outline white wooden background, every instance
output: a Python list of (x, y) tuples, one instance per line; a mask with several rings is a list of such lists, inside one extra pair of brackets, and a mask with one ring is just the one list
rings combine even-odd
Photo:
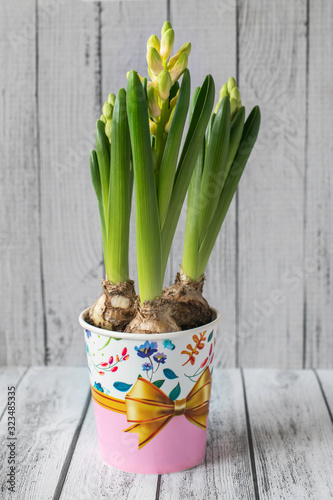
[[(84, 345), (77, 319), (79, 312), (93, 302), (99, 293), (103, 269), (101, 240), (97, 206), (90, 180), (88, 157), (92, 145), (95, 120), (108, 93), (126, 85), (126, 71), (133, 68), (145, 73), (145, 45), (149, 34), (159, 31), (167, 16), (176, 29), (176, 46), (190, 40), (193, 46), (190, 61), (193, 88), (202, 82), (206, 73), (212, 73), (219, 88), (231, 74), (237, 77), (247, 109), (259, 102), (262, 112), (262, 128), (259, 140), (207, 269), (206, 297), (222, 314), (219, 361), (221, 366), (293, 368), (310, 367), (333, 368), (333, 283), (331, 273), (333, 262), (333, 200), (332, 147), (333, 125), (333, 2), (325, 0), (210, 0), (132, 0), (96, 2), (88, 0), (18, 0), (0, 3), (0, 233), (0, 365), (52, 364), (81, 365), (85, 363)], [(184, 225), (182, 217), (167, 272), (166, 285), (172, 281), (181, 261)], [(131, 252), (131, 270), (134, 278), (135, 258), (133, 237)]]

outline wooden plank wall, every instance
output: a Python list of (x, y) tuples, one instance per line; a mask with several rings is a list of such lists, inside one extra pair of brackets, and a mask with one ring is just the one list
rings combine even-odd
[[(190, 40), (193, 46), (190, 62), (193, 89), (200, 84), (207, 73), (212, 73), (218, 90), (230, 74), (237, 76), (246, 109), (259, 102), (262, 112), (262, 129), (255, 153), (245, 174), (207, 269), (206, 296), (211, 304), (221, 310), (219, 366), (271, 367), (280, 368), (333, 367), (333, 315), (331, 270), (333, 258), (331, 149), (332, 133), (333, 4), (324, 0), (282, 0), (276, 4), (265, 0), (213, 0), (204, 7), (199, 0), (131, 0), (98, 2), (87, 0), (18, 0), (0, 7), (0, 118), (0, 273), (1, 287), (0, 364), (50, 364), (81, 365), (85, 363), (85, 352), (77, 317), (81, 309), (91, 304), (98, 295), (103, 271), (102, 250), (97, 207), (89, 176), (88, 153), (93, 143), (94, 122), (108, 93), (126, 85), (125, 71), (132, 68), (145, 72), (145, 42), (152, 31), (157, 33), (168, 16), (176, 29), (176, 46)], [(181, 261), (185, 217), (183, 213), (167, 271), (166, 284), (171, 283)], [(131, 274), (135, 278), (135, 236), (131, 241)]]

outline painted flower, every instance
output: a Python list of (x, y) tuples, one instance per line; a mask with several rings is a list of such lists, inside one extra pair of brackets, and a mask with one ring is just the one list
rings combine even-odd
[(108, 363), (106, 362), (100, 363), (100, 366), (103, 367), (107, 367), (108, 365)]
[(118, 366), (114, 366), (111, 370), (111, 372), (116, 372), (118, 370)]
[(212, 349), (213, 345), (212, 344), (210, 345), (209, 356), (210, 356), (212, 352)]
[(129, 354), (128, 354), (126, 355), (125, 355), (123, 359), (124, 361), (128, 359), (129, 358)]
[(100, 383), (94, 382), (94, 388), (101, 392), (104, 392), (104, 390)]
[(125, 356), (127, 353), (127, 348), (125, 347), (122, 351), (122, 356)]
[(152, 342), (146, 341), (144, 344), (139, 347), (135, 346), (135, 350), (137, 351), (137, 355), (142, 358), (145, 358), (150, 356), (157, 352), (157, 342)]
[(106, 373), (103, 371), (99, 371), (99, 373), (98, 371), (99, 375), (103, 375)]
[(88, 340), (91, 336), (91, 331), (87, 330), (85, 330), (85, 332)]
[(153, 358), (157, 363), (160, 363), (165, 364), (165, 359), (166, 361), (167, 357), (164, 353), (158, 353), (154, 355)]
[(148, 363), (144, 363), (143, 365), (142, 363), (142, 367), (143, 371), (147, 371), (152, 370), (152, 364)]
[(175, 349), (175, 345), (173, 344), (171, 340), (167, 339), (163, 341), (163, 346), (167, 349), (173, 350)]
[(112, 355), (109, 359), (108, 363), (109, 363), (110, 366), (113, 362), (113, 357)]
[(119, 362), (119, 357), (120, 356), (116, 355), (116, 362)]

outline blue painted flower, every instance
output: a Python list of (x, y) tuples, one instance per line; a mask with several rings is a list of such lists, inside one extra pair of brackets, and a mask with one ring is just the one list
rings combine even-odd
[(168, 349), (173, 350), (175, 349), (175, 345), (173, 344), (171, 340), (167, 339), (163, 341), (163, 346)]
[(104, 390), (100, 383), (94, 382), (94, 388), (101, 392), (104, 392)]
[(142, 367), (143, 371), (148, 371), (152, 370), (152, 365), (149, 363), (146, 363), (142, 364)]
[(166, 361), (167, 357), (164, 353), (157, 353), (157, 354), (153, 356), (153, 359), (158, 363), (160, 363), (165, 364), (165, 359)]
[(142, 358), (145, 358), (150, 356), (156, 352), (157, 352), (157, 342), (152, 342), (146, 341), (144, 344), (139, 347), (135, 346), (135, 350), (137, 351), (137, 355)]
[(91, 331), (87, 330), (85, 330), (85, 332), (88, 340), (91, 336)]

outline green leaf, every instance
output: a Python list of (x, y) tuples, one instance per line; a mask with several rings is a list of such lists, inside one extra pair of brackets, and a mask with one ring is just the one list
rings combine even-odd
[(106, 228), (102, 195), (100, 174), (99, 169), (97, 155), (95, 150), (92, 150), (90, 154), (90, 168), (92, 183), (98, 200), (98, 204), (101, 223), (102, 235), (103, 246), (104, 256), (106, 256), (107, 250), (107, 245)]
[(108, 252), (105, 261), (107, 278), (113, 283), (117, 283), (129, 280), (129, 264), (128, 259), (130, 219), (131, 210), (132, 172), (130, 166), (130, 143), (127, 116), (126, 107), (126, 93), (124, 89), (120, 89), (117, 95), (113, 111), (112, 122), (111, 142), (112, 146), (111, 151), (110, 185), (109, 194), (107, 248)]
[(224, 182), (228, 155), (230, 135), (230, 102), (228, 97), (224, 97), (219, 107), (211, 129), (209, 142), (206, 149), (204, 169), (202, 176), (199, 200), (199, 216), (198, 223), (199, 241), (201, 242), (214, 215), (220, 197)]
[(215, 88), (214, 81), (211, 75), (208, 75), (205, 80), (199, 92), (183, 149), (177, 170), (173, 190), (168, 209), (166, 218), (162, 228), (162, 269), (164, 274), (171, 246), (183, 204), (205, 133), (214, 102)]
[(97, 349), (100, 350), (104, 349), (110, 342), (111, 340), (111, 337), (110, 337), (102, 348)]
[(153, 385), (154, 385), (159, 388), (164, 384), (165, 380), (161, 379), (162, 380), (158, 380), (154, 382), (153, 381)]
[(147, 103), (139, 77), (135, 71), (131, 71), (128, 77), (127, 94), (127, 111), (131, 143), (134, 174), (136, 217), (137, 262), (139, 290), (141, 304), (146, 300), (151, 300), (161, 296), (163, 279), (161, 269), (161, 236), (154, 176), (147, 108)]
[(101, 120), (97, 120), (96, 127), (96, 152), (97, 156), (100, 175), (102, 199), (106, 226), (107, 228), (108, 206), (109, 187), (110, 167), (110, 144), (108, 139), (105, 133), (105, 124)]
[(169, 398), (173, 401), (175, 401), (179, 396), (181, 392), (180, 384), (178, 383), (174, 388), (169, 394)]
[(237, 152), (221, 194), (219, 202), (213, 218), (199, 251), (198, 262), (198, 276), (204, 274), (207, 263), (228, 210), (249, 157), (257, 139), (259, 131), (261, 118), (259, 106), (254, 107), (245, 123), (242, 137)]
[(163, 371), (164, 376), (169, 379), (175, 379), (179, 377), (174, 373), (174, 371), (168, 368), (165, 368)]
[(176, 105), (175, 112), (164, 150), (158, 178), (158, 197), (159, 213), (161, 225), (163, 225), (170, 200), (172, 192), (180, 147), (190, 100), (190, 72), (186, 69), (184, 73), (182, 83)]
[(113, 387), (119, 391), (123, 392), (127, 392), (132, 386), (132, 384), (128, 384), (118, 381), (113, 383)]
[(210, 342), (212, 340), (214, 331), (211, 331), (208, 337), (207, 342)]

